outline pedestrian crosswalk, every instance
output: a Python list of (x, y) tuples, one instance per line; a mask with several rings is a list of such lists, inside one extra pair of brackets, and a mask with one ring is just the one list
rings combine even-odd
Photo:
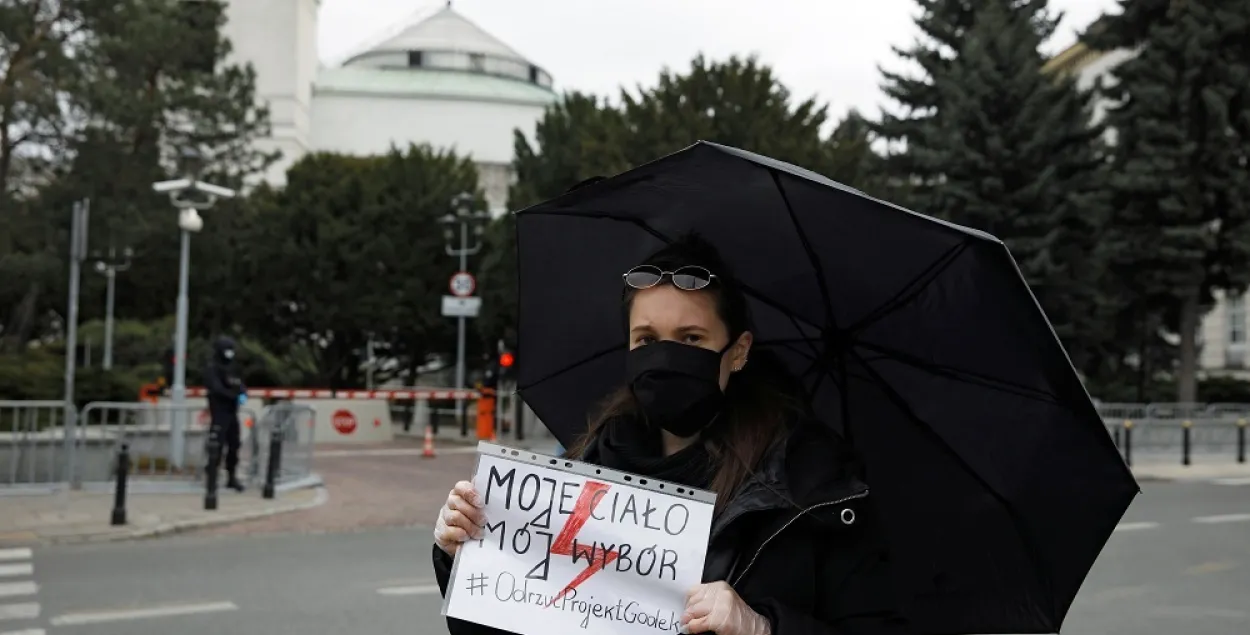
[(1216, 479), (1212, 481), (1214, 484), (1226, 486), (1250, 486), (1250, 477), (1236, 477), (1232, 478), (1226, 478)]
[(0, 635), (45, 635), (45, 631), (38, 624), (42, 609), (37, 601), (39, 586), (34, 580), (33, 552), (28, 548), (0, 549)]

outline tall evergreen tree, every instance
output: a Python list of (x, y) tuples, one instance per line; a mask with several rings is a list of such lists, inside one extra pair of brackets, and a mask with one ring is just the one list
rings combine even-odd
[[(931, 124), (942, 104), (942, 96), (936, 84), (946, 75), (967, 41), (968, 33), (975, 24), (978, 12), (986, 0), (915, 0), (921, 12), (915, 21), (923, 36), (907, 48), (893, 47), (894, 52), (904, 61), (919, 68), (919, 75), (882, 70), (883, 92), (897, 104), (897, 113), (883, 113), (880, 121), (872, 123), (873, 132), (890, 147), (883, 166), (890, 179), (906, 186), (893, 188), (896, 193), (910, 193), (909, 198), (897, 202), (909, 205), (927, 195), (928, 190), (940, 176), (940, 172), (934, 172), (931, 162), (922, 162), (920, 155), (905, 150), (911, 143), (924, 143), (924, 135), (932, 129)], [(1048, 0), (999, 0), (1012, 13), (1036, 21), (1045, 38), (1055, 26), (1042, 12)]]
[(1101, 260), (1097, 234), (1105, 222), (1106, 208), (1099, 183), (1102, 160), (1098, 147), (1099, 129), (1090, 125), (1089, 99), (1066, 80), (1056, 80), (1041, 73), (1045, 59), (1037, 48), (1054, 29), (1054, 21), (1046, 16), (1044, 4), (982, 0), (969, 29), (960, 32), (958, 55), (943, 59), (926, 98), (937, 107), (926, 118), (913, 120), (905, 155), (908, 164), (930, 185), (922, 198), (911, 202), (917, 211), (986, 231), (1005, 241), (1078, 368), (1086, 369), (1101, 357), (1098, 352), (1109, 334), (1101, 326), (1105, 312), (1099, 287)]
[(1203, 307), (1210, 303), (1214, 289), (1240, 294), (1250, 282), (1250, 3), (1224, 0), (1121, 0), (1121, 14), (1109, 16), (1086, 37), (1092, 46), (1104, 50), (1127, 49), (1139, 52), (1114, 70), (1114, 84), (1104, 89), (1114, 105), (1108, 109), (1107, 123), (1115, 132), (1113, 177), (1107, 182), (1113, 197), (1114, 216), (1109, 241), (1116, 244), (1111, 270), (1130, 296), (1129, 309), (1148, 324), (1169, 324), (1180, 336), (1177, 400), (1190, 403), (1196, 399), (1197, 331)]

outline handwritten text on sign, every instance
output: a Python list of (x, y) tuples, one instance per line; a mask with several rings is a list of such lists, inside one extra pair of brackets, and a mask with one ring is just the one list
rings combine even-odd
[(603, 475), (604, 470), (569, 461), (483, 444), (474, 483), (486, 506), (487, 524), (482, 539), (469, 542), (460, 550), (444, 606), (444, 615), (525, 635), (547, 635), (581, 629), (595, 633), (633, 635), (679, 632), (686, 591), (701, 582), (713, 508), (706, 495), (681, 486), (653, 482), (631, 475), (629, 485)]

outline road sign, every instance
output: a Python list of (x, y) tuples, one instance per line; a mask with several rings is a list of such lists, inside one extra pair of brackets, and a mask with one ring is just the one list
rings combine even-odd
[(350, 435), (357, 429), (357, 419), (351, 411), (344, 409), (335, 411), (331, 419), (331, 423), (335, 430), (344, 435)]
[(473, 275), (467, 272), (458, 272), (451, 277), (449, 285), (450, 290), (453, 295), (462, 298), (472, 296), (476, 288), (476, 281)]
[(442, 296), (442, 315), (445, 317), (457, 317), (474, 318), (478, 317), (481, 306), (481, 298), (476, 296), (467, 297), (447, 296)]

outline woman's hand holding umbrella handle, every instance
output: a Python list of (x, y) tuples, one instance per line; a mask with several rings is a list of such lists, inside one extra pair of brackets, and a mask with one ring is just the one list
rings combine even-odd
[(718, 635), (772, 635), (769, 621), (746, 604), (731, 586), (722, 580), (712, 583), (699, 585), (691, 589), (687, 594), (685, 611), (682, 618), (682, 633), (693, 635), (701, 633), (714, 632)]
[(462, 544), (468, 540), (480, 538), (487, 520), (484, 510), (484, 504), (471, 482), (461, 480), (450, 492), (446, 503), (440, 510), (433, 534), (436, 545), (448, 555), (454, 556)]

